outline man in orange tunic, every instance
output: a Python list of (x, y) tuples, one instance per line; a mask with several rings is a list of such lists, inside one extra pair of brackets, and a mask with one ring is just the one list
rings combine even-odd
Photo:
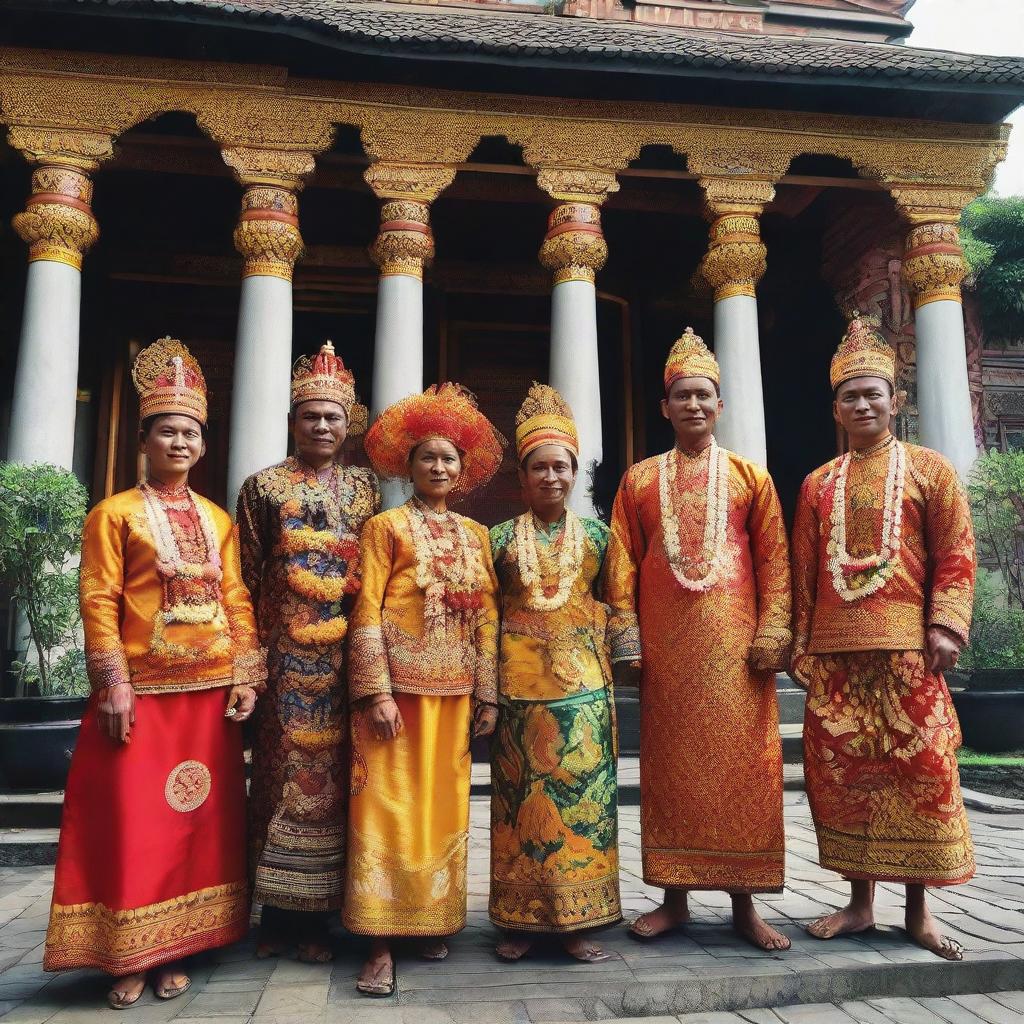
[(793, 674), (808, 689), (804, 731), (806, 785), (818, 837), (820, 863), (852, 880), (851, 904), (811, 924), (810, 933), (824, 939), (873, 927), (874, 881), (903, 882), (907, 887), (906, 927), (915, 942), (947, 959), (962, 959), (960, 944), (942, 935), (925, 902), (925, 887), (965, 883), (974, 873), (973, 849), (960, 791), (956, 756), (961, 730), (941, 672), (952, 668), (968, 636), (973, 598), (975, 551), (969, 508), (953, 466), (937, 452), (896, 440), (888, 427), (897, 410), (894, 350), (874, 331), (876, 320), (854, 318), (830, 366), (835, 418), (849, 436), (850, 452), (813, 471), (804, 482), (797, 507), (793, 540), (795, 623)]
[(781, 749), (774, 673), (786, 666), (791, 643), (789, 562), (785, 527), (775, 487), (766, 469), (718, 446), (711, 431), (722, 408), (717, 361), (690, 328), (669, 353), (662, 410), (677, 436), (673, 450), (633, 466), (624, 477), (615, 501), (606, 573), (606, 600), (614, 609), (609, 629), (620, 683), (641, 672), (641, 831), (644, 881), (666, 888), (664, 905), (634, 921), (630, 931), (640, 939), (651, 939), (688, 921), (688, 890), (725, 890), (732, 896), (734, 928), (753, 944), (768, 950), (788, 949), (791, 941), (759, 918), (751, 894), (782, 891), (784, 876)]

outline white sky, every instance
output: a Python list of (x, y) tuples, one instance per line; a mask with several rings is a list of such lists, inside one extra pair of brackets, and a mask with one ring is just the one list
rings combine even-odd
[[(908, 46), (951, 50), (960, 52), (1024, 56), (1024, 0), (917, 0), (907, 16), (916, 28), (907, 39)], [(1015, 125), (1011, 135), (1008, 158), (997, 170), (994, 188), (1001, 196), (1024, 195), (1024, 106), (1008, 119)]]

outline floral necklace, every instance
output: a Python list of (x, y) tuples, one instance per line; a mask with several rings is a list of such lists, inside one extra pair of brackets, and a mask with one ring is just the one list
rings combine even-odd
[(404, 506), (417, 559), (417, 585), (426, 593), (426, 618), (442, 616), (445, 608), (455, 611), (479, 610), (483, 603), (483, 577), (479, 547), (458, 515), (446, 511), (437, 514), (414, 496)]
[[(728, 455), (712, 436), (709, 456), (704, 535), (700, 558), (689, 558), (681, 553), (679, 520), (673, 497), (676, 492), (675, 484), (679, 466), (685, 455), (675, 448), (659, 457), (659, 496), (664, 545), (668, 561), (676, 580), (684, 589), (694, 592), (707, 592), (718, 582), (725, 560), (729, 497), (728, 488)], [(706, 573), (701, 577), (692, 577), (687, 571), (700, 566), (707, 566)]]
[[(848, 452), (840, 460), (835, 479), (830, 520), (831, 527), (827, 551), (829, 556), (828, 563), (835, 591), (843, 601), (851, 602), (875, 593), (885, 585), (894, 573), (901, 544), (901, 527), (905, 481), (906, 456), (905, 447), (901, 442), (892, 437), (873, 449), (857, 454), (857, 459), (873, 454), (891, 442), (884, 494), (881, 548), (878, 553), (858, 558), (851, 556), (847, 548), (846, 501), (846, 486), (849, 467), (853, 453)], [(847, 578), (854, 575), (863, 575), (868, 578), (862, 585), (854, 587), (848, 585)]]
[[(220, 586), (222, 571), (214, 524), (206, 508), (194, 499), (187, 487), (176, 490), (160, 489), (147, 482), (139, 483), (148, 523), (157, 553), (157, 571), (161, 578), (163, 593), (161, 616), (163, 623), (207, 623), (215, 621), (223, 612)], [(198, 523), (199, 537), (188, 537), (181, 520), (193, 513)], [(183, 547), (193, 549), (185, 554)]]
[(567, 508), (563, 533), (559, 543), (556, 569), (558, 577), (557, 591), (548, 597), (545, 592), (539, 547), (537, 539), (534, 514), (531, 510), (515, 519), (515, 542), (519, 574), (526, 594), (526, 606), (535, 611), (555, 611), (564, 606), (582, 569), (584, 554), (584, 528), (579, 516)]

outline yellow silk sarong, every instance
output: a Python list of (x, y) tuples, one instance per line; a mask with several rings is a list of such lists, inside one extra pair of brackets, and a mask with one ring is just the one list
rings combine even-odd
[(362, 711), (353, 709), (352, 795), (349, 812), (349, 863), (343, 919), (345, 927), (357, 934), (387, 936), (447, 936), (462, 929), (466, 921), (467, 887), (467, 851), (471, 762), (469, 747), (472, 696), (426, 696), (397, 692), (393, 694), (403, 718), (403, 730), (397, 738), (386, 742), (375, 738)]

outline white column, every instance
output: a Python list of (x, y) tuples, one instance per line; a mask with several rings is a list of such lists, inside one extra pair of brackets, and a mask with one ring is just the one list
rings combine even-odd
[[(404, 274), (381, 275), (378, 286), (371, 413), (373, 418), (390, 405), (405, 397), (422, 391), (424, 386), (423, 353), (423, 286), (421, 278)], [(386, 480), (381, 482), (383, 508), (393, 508), (404, 503), (413, 492), (408, 481)]]
[(243, 193), (241, 215), (234, 236), (235, 245), (245, 259), (240, 298), (231, 401), (227, 487), (228, 509), (234, 511), (239, 490), (249, 475), (286, 458), (288, 447), (288, 423), (292, 353), (292, 277), (294, 264), (303, 250), (298, 224), (298, 197), (292, 189), (263, 184), (250, 184)]
[(945, 455), (964, 479), (969, 473), (977, 456), (966, 356), (966, 345), (962, 305), (956, 301), (947, 299), (928, 302), (917, 309), (915, 316), (917, 384), (920, 443)]
[[(579, 473), (567, 505), (578, 514), (592, 517), (596, 515), (591, 494), (593, 470), (603, 459), (603, 435), (601, 409), (601, 388), (596, 307), (596, 273), (606, 262), (608, 249), (601, 228), (599, 203), (607, 193), (593, 196), (593, 201), (562, 201), (549, 216), (547, 232), (539, 254), (540, 262), (553, 273), (549, 375), (549, 383), (562, 394), (572, 409), (580, 440)], [(565, 184), (541, 171), (541, 182), (557, 199), (564, 196), (557, 191)], [(608, 191), (615, 186), (614, 176), (606, 175), (602, 181)]]
[(25, 463), (50, 463), (70, 471), (73, 466), (78, 371), (82, 257), (99, 233), (90, 208), (92, 186), (86, 173), (76, 168), (43, 165), (33, 171), (31, 196), (24, 211), (14, 218), (14, 228), (29, 245), (29, 263), (13, 399), (7, 457), (11, 461)]
[[(371, 401), (371, 419), (402, 398), (421, 392), (424, 386), (423, 353), (423, 268), (433, 256), (433, 241), (429, 225), (429, 206), (427, 202), (414, 200), (388, 200), (382, 204), (380, 230), (370, 250), (380, 269), (377, 300), (373, 379)], [(381, 485), (383, 508), (393, 508), (404, 503), (413, 493), (409, 480), (382, 480)]]
[(288, 422), (292, 345), (292, 286), (290, 281), (265, 274), (242, 278), (238, 325), (233, 371), (228, 458), (228, 508), (233, 511), (239, 490), (249, 475), (284, 459), (288, 449)]
[(717, 300), (714, 307), (714, 352), (721, 371), (721, 391), (725, 406), (715, 428), (716, 438), (722, 446), (762, 465), (767, 465), (765, 416), (759, 345), (757, 299), (752, 295), (738, 294)]
[(592, 468), (603, 461), (601, 401), (595, 285), (587, 280), (567, 280), (554, 285), (552, 295), (549, 379), (551, 386), (558, 390), (572, 408), (580, 438), (579, 474), (568, 504), (578, 515), (594, 517), (595, 512), (590, 494)]
[(943, 222), (916, 223), (908, 234), (902, 269), (903, 276), (914, 298), (915, 317), (917, 390), (920, 443), (945, 455), (963, 478), (967, 477), (977, 456), (966, 357), (966, 343), (960, 286), (967, 270), (959, 240), (958, 213), (949, 212)]

